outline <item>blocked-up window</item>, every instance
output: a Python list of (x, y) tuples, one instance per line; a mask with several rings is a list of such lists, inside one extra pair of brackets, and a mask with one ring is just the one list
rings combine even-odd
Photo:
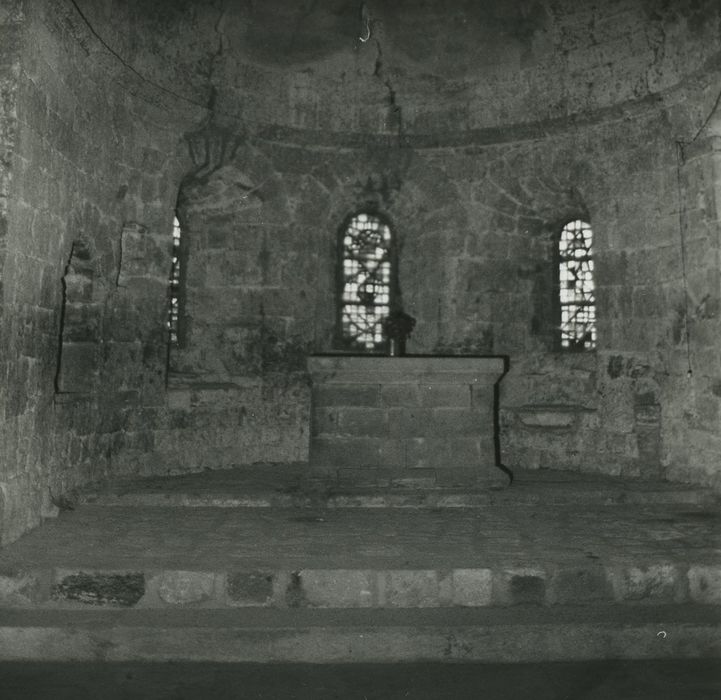
[(593, 349), (596, 345), (596, 316), (592, 230), (589, 223), (579, 219), (568, 222), (562, 229), (559, 240), (559, 296), (561, 317), (560, 324), (560, 343), (562, 349), (577, 350)]
[(177, 344), (179, 335), (180, 303), (180, 291), (181, 269), (180, 253), (181, 241), (181, 228), (177, 216), (174, 217), (173, 226), (172, 262), (169, 283), (169, 310), (167, 324), (169, 335), (169, 340), (171, 344)]
[(369, 213), (359, 213), (349, 219), (341, 237), (339, 326), (342, 346), (370, 352), (381, 347), (383, 343), (382, 321), (390, 312), (393, 292), (394, 266), (392, 233), (389, 225), (379, 216)]

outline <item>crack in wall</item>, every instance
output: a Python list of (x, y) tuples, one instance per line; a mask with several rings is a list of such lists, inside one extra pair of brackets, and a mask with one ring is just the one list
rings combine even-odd
[(385, 74), (385, 70), (382, 45), (379, 39), (375, 39), (377, 52), (374, 67), (373, 77), (377, 78), (383, 85), (386, 89), (388, 93), (388, 100), (391, 116), (395, 123), (399, 148), (402, 144), (403, 130), (403, 122), (402, 107), (396, 102), (397, 94), (390, 77)]
[(67, 300), (67, 286), (66, 277), (70, 272), (72, 263), (75, 253), (75, 241), (71, 245), (66, 265), (65, 265), (61, 279), (61, 286), (62, 288), (59, 318), (58, 341), (56, 355), (56, 369), (53, 382), (54, 386), (54, 390), (56, 394), (60, 393), (60, 380), (62, 361), (63, 341), (65, 329), (65, 320)]
[[(240, 147), (244, 141), (243, 137), (224, 129), (209, 129), (207, 124), (197, 132), (186, 136), (190, 156), (194, 166), (190, 172), (184, 177), (180, 187), (181, 193), (185, 185), (191, 182), (206, 184), (211, 176), (235, 158)], [(251, 186), (243, 189), (249, 194), (255, 188)]]

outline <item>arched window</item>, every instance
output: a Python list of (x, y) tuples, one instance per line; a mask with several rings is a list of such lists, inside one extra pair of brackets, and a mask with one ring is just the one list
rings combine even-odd
[(559, 283), (560, 321), (560, 344), (562, 349), (577, 350), (593, 349), (596, 345), (596, 316), (593, 255), (592, 250), (592, 231), (589, 223), (577, 218), (569, 222), (562, 228), (559, 240)]
[(173, 345), (178, 344), (179, 332), (180, 306), (180, 291), (181, 269), (180, 251), (181, 243), (181, 228), (177, 216), (175, 216), (173, 222), (173, 227), (172, 262), (169, 283), (169, 308), (167, 324), (169, 335), (169, 342)]
[(339, 321), (338, 326), (341, 345), (347, 348), (368, 351), (380, 349), (383, 343), (382, 321), (389, 313), (392, 306), (395, 284), (395, 265), (392, 232), (387, 222), (378, 215), (363, 212), (350, 217), (341, 232), (340, 242), (339, 289)]

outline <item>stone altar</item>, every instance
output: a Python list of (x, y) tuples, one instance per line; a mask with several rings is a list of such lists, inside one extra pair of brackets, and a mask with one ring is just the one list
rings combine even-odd
[(497, 427), (496, 388), (507, 369), (507, 357), (372, 356), (326, 355), (309, 357), (308, 368), (313, 383), (311, 416), (310, 465), (311, 475), (354, 485), (435, 487), (454, 486), (505, 486), (509, 477), (497, 466), (496, 431)]

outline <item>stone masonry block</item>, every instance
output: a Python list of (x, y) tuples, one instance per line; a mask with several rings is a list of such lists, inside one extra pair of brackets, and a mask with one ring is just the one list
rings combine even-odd
[(545, 571), (531, 567), (525, 567), (516, 569), (498, 570), (493, 573), (493, 603), (499, 605), (532, 604), (543, 605), (546, 601), (547, 584)]
[(471, 407), (471, 393), (470, 386), (465, 384), (424, 384), (420, 386), (422, 406), (431, 407)]
[(338, 434), (356, 436), (382, 437), (386, 432), (388, 415), (385, 410), (379, 408), (361, 407), (343, 407), (338, 410)]
[(98, 346), (94, 343), (63, 343), (60, 362), (60, 371), (58, 375), (58, 390), (63, 393), (85, 393), (92, 390), (97, 358)]
[(420, 387), (416, 384), (407, 383), (409, 384), (390, 384), (382, 386), (381, 391), (381, 402), (383, 406), (392, 407), (416, 407), (420, 405)]
[(167, 284), (168, 266), (171, 259), (171, 253), (169, 245), (159, 245), (144, 226), (134, 223), (126, 223), (121, 234), (121, 264), (117, 282), (120, 287), (128, 286), (133, 278), (142, 277), (152, 277)]
[(312, 412), (311, 421), (311, 435), (315, 436), (330, 435), (335, 435), (339, 433), (339, 424), (338, 409), (333, 407), (315, 407)]
[(690, 567), (688, 573), (689, 589), (691, 600), (698, 603), (713, 604), (717, 604), (721, 603), (721, 566), (707, 566), (698, 565)]
[(438, 437), (463, 436), (472, 436), (479, 433), (484, 423), (479, 411), (469, 408), (446, 408), (432, 408), (429, 424), (425, 425), (423, 434)]
[(226, 592), (228, 600), (231, 605), (240, 607), (269, 605), (273, 599), (273, 591), (274, 577), (271, 572), (256, 571), (258, 572), (238, 572), (228, 574), (226, 581)]
[(53, 599), (60, 600), (76, 601), (91, 605), (106, 605), (124, 607), (131, 607), (137, 604), (145, 593), (146, 587), (144, 573), (117, 573), (87, 572), (69, 573), (58, 571), (59, 580), (53, 587), (51, 593)]
[(388, 409), (388, 434), (393, 437), (406, 438), (427, 436), (433, 423), (432, 410), (427, 408), (406, 408), (394, 407)]
[(380, 463), (381, 438), (359, 437), (329, 438), (315, 437), (311, 439), (310, 447), (311, 461), (314, 466), (340, 468), (357, 468), (378, 467)]
[(167, 396), (168, 408), (172, 410), (190, 410), (191, 406), (191, 391), (188, 389), (169, 389), (167, 392)]
[(214, 597), (215, 593), (215, 574), (208, 572), (186, 571), (166, 571), (151, 580), (150, 586), (157, 587), (158, 595), (163, 602), (173, 605), (181, 605), (204, 602)]
[(684, 576), (675, 565), (667, 564), (659, 564), (645, 567), (633, 567), (609, 570), (608, 575), (617, 601), (626, 601), (679, 602), (686, 598), (687, 583)]
[[(410, 469), (421, 468), (443, 469), (448, 468), (471, 468), (482, 463), (481, 440), (477, 437), (457, 437), (453, 438), (414, 438), (406, 440), (406, 467)], [(489, 454), (483, 462), (488, 462)], [(490, 460), (494, 459), (490, 454)]]
[(405, 440), (406, 452), (406, 467), (409, 469), (435, 469), (437, 466), (447, 464), (450, 456), (450, 445), (448, 440), (433, 438), (413, 438)]
[(526, 407), (518, 412), (521, 422), (525, 425), (530, 427), (545, 428), (569, 428), (575, 424), (580, 412), (572, 407), (549, 407), (545, 408), (537, 407)]
[(482, 410), (492, 412), (494, 401), (494, 386), (489, 384), (474, 384), (470, 386), (471, 396), (471, 403), (472, 407), (478, 410)]
[(452, 573), (453, 592), (452, 603), (459, 606), (478, 607), (490, 605), (492, 598), (492, 571), (488, 569), (455, 569)]
[(43, 587), (40, 575), (33, 573), (19, 573), (13, 576), (7, 575), (0, 575), (0, 604), (11, 606), (22, 605), (27, 605), (39, 601), (44, 597), (42, 591)]
[(449, 459), (445, 466), (450, 467), (469, 467), (479, 464), (482, 456), (481, 445), (481, 439), (477, 437), (456, 437), (448, 440), (450, 454)]
[(345, 608), (372, 607), (375, 572), (364, 570), (303, 570), (299, 574), (307, 605), (314, 607)]
[(313, 402), (315, 406), (335, 406), (380, 407), (380, 384), (329, 384), (314, 385), (313, 390)]
[(405, 444), (403, 440), (397, 439), (383, 439), (380, 444), (379, 465), (383, 468), (395, 471), (405, 468), (406, 460)]
[(379, 572), (377, 580), (378, 590), (378, 604), (382, 607), (396, 607), (400, 608), (419, 607), (435, 607), (439, 605), (439, 583), (436, 571), (428, 570), (392, 570)]
[(578, 568), (560, 569), (551, 577), (548, 593), (548, 601), (552, 604), (584, 604), (589, 602), (606, 601), (613, 601), (613, 591), (610, 583), (607, 578), (605, 569), (600, 566), (586, 568)]
[(533, 575), (514, 575), (509, 582), (509, 589), (510, 599), (512, 604), (543, 604), (545, 599), (546, 587), (545, 579), (541, 576)]

